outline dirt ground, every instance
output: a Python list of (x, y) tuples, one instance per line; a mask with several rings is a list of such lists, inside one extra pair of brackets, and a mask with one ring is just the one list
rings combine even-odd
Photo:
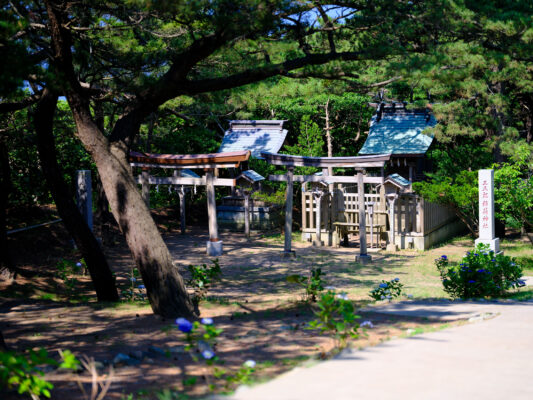
[[(184, 337), (172, 321), (154, 315), (145, 301), (102, 305), (94, 302), (88, 277), (79, 275), (74, 289), (69, 291), (57, 276), (54, 265), (63, 258), (74, 260), (78, 257), (60, 223), (28, 233), (26, 240), (12, 239), (23, 273), (15, 282), (1, 282), (0, 326), (9, 347), (18, 351), (42, 347), (57, 357), (57, 350), (69, 349), (78, 356), (85, 355), (96, 360), (99, 374), (103, 380), (109, 378), (109, 367), (120, 352), (128, 356), (128, 363), (115, 362), (111, 386), (106, 398), (157, 399), (163, 389), (170, 389), (186, 393), (190, 397), (201, 397), (209, 393), (207, 383), (217, 382), (218, 390), (234, 390), (235, 384), (227, 387), (213, 378), (212, 370), (196, 364), (184, 349)], [(368, 303), (370, 298), (353, 291), (354, 286), (378, 284), (384, 272), (394, 278), (399, 261), (383, 254), (374, 254), (376, 267), (363, 268), (354, 264), (355, 248), (326, 248), (318, 250), (307, 243), (295, 241), (296, 258), (292, 260), (281, 259), (282, 237), (254, 234), (249, 241), (241, 233), (223, 232), (224, 255), (218, 258), (222, 269), (222, 280), (209, 291), (208, 299), (201, 304), (201, 317), (213, 317), (215, 326), (223, 329), (215, 350), (226, 370), (237, 371), (245, 360), (254, 359), (257, 363), (252, 380), (267, 379), (285, 371), (306, 360), (328, 357), (333, 349), (333, 339), (305, 328), (313, 316), (312, 308), (302, 301), (302, 290), (286, 282), (286, 276), (292, 274), (307, 275), (311, 266), (319, 266), (326, 272), (325, 281), (339, 291), (346, 291), (358, 309)], [(349, 344), (355, 347), (373, 346), (387, 340), (427, 330), (440, 329), (448, 325), (429, 320), (360, 313), (361, 321), (370, 320), (375, 328), (363, 330), (359, 338)], [(186, 267), (190, 264), (210, 263), (210, 259), (205, 255), (206, 230), (194, 229), (183, 236), (174, 230), (162, 227), (165, 239), (180, 271), (187, 277)], [(45, 377), (53, 383), (52, 399), (83, 399), (76, 381), (91, 382), (88, 374), (49, 370)], [(117, 237), (117, 244), (105, 248), (120, 288), (128, 290), (133, 264), (125, 245)], [(192, 377), (196, 377), (196, 384), (183, 386)], [(417, 254), (404, 253), (404, 262)], [(5, 399), (16, 398), (15, 394), (8, 394)]]

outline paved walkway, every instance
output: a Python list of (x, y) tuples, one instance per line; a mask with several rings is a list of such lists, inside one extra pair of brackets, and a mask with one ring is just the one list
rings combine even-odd
[[(440, 319), (469, 318), (473, 323), (440, 331), (387, 342), (378, 346), (360, 350), (348, 350), (331, 360), (306, 368), (297, 368), (265, 384), (249, 388), (239, 388), (233, 400), (340, 400), (349, 399), (372, 400), (401, 399), (418, 400), (449, 399), (487, 400), (494, 399), (533, 399), (533, 302), (474, 303), (470, 302), (403, 302), (382, 306), (381, 312), (436, 317)], [(490, 319), (483, 318), (491, 315)]]

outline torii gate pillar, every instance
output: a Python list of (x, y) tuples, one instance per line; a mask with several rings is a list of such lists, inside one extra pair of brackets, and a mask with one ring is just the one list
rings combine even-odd
[(221, 256), (223, 251), (222, 246), (222, 241), (218, 237), (218, 229), (216, 209), (215, 188), (213, 180), (213, 170), (209, 170), (206, 174), (206, 181), (207, 201), (209, 229), (209, 240), (207, 243), (207, 254), (210, 256)]
[(288, 167), (287, 176), (286, 203), (285, 217), (284, 234), (284, 250), (282, 254), (283, 258), (290, 258), (295, 256), (295, 252), (291, 250), (292, 230), (293, 199), (293, 179), (294, 167)]

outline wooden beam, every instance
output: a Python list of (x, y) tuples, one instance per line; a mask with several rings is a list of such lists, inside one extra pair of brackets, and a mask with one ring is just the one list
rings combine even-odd
[(321, 168), (336, 167), (359, 168), (383, 167), (387, 161), (389, 161), (391, 156), (390, 154), (382, 155), (360, 156), (350, 157), (314, 157), (268, 153), (262, 152), (261, 155), (267, 162), (273, 165), (288, 166), (308, 166)]
[(171, 165), (148, 163), (134, 162), (130, 162), (130, 166), (134, 167), (149, 168), (177, 169), (204, 169), (227, 168), (236, 168), (240, 166), (240, 163), (209, 163), (203, 164), (185, 165), (175, 164)]
[(205, 154), (187, 154), (183, 155), (177, 154), (166, 154), (144, 153), (135, 152), (131, 151), (129, 155), (130, 161), (136, 163), (148, 163), (162, 165), (183, 165), (191, 168), (198, 164), (217, 164), (240, 163), (248, 160), (251, 154), (251, 151), (241, 151)]
[[(358, 181), (357, 177), (351, 176), (328, 176), (306, 175), (293, 175), (293, 182), (315, 182), (338, 183), (357, 183)], [(381, 184), (385, 181), (383, 177), (372, 177), (364, 176), (364, 183), (377, 184)], [(283, 175), (269, 175), (268, 180), (276, 182), (282, 182), (287, 181), (287, 175), (285, 174)]]
[[(205, 186), (206, 184), (206, 176), (198, 178), (181, 177), (177, 176), (167, 177), (161, 177), (149, 176), (148, 183), (158, 185), (179, 185), (194, 186), (192, 185)], [(213, 178), (213, 182), (214, 186), (223, 186), (232, 187), (236, 186), (236, 180), (227, 178)], [(142, 175), (136, 177), (137, 183), (143, 183), (143, 179)]]

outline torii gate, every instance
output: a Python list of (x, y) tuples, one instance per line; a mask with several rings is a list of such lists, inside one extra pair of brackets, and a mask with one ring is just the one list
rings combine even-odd
[[(368, 177), (362, 172), (367, 168), (384, 168), (385, 163), (391, 159), (391, 154), (364, 156), (342, 157), (314, 157), (280, 154), (275, 154), (262, 152), (261, 155), (269, 164), (287, 167), (287, 175), (270, 175), (268, 179), (272, 181), (287, 181), (284, 241), (283, 257), (292, 257), (294, 253), (291, 248), (292, 228), (293, 188), (293, 182), (324, 182), (328, 184), (337, 183), (357, 183), (358, 188), (359, 216), (360, 253), (355, 260), (364, 263), (371, 261), (371, 257), (367, 254), (364, 195), (364, 183), (382, 184), (384, 180), (383, 173), (378, 177)], [(358, 171), (356, 176), (328, 176), (328, 168), (335, 167), (353, 168)], [(294, 167), (315, 167), (322, 168), (323, 176), (309, 175), (294, 175)]]
[[(224, 153), (183, 155), (169, 154), (161, 154), (130, 152), (130, 166), (135, 167), (142, 167), (142, 173), (135, 178), (142, 186), (142, 192), (145, 202), (149, 204), (150, 185), (195, 185), (206, 186), (209, 228), (209, 240), (206, 245), (208, 256), (218, 256), (222, 254), (222, 242), (218, 236), (218, 228), (216, 211), (215, 186), (222, 186), (235, 187), (239, 178), (231, 179), (214, 177), (214, 171), (219, 168), (236, 168), (249, 159), (251, 151), (237, 151)], [(152, 168), (176, 169), (203, 169), (207, 172), (203, 177), (183, 177), (176, 175), (169, 177), (158, 177), (150, 176), (149, 171)]]

